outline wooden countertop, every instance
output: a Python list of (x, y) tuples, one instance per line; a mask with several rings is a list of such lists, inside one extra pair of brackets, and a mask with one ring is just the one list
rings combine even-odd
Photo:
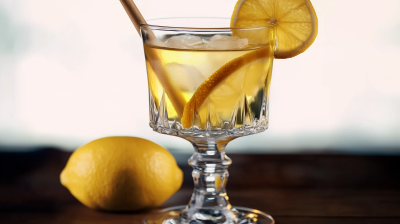
[[(228, 194), (232, 205), (254, 208), (270, 214), (275, 218), (277, 224), (324, 224), (339, 223), (343, 224), (400, 223), (400, 156), (381, 156), (319, 155), (284, 155), (228, 154), (233, 161), (229, 169), (230, 175), (227, 187)], [(27, 153), (0, 153), (0, 224), (13, 223), (70, 224), (130, 224), (141, 223), (142, 218), (158, 209), (150, 211), (116, 213), (95, 211), (80, 204), (59, 181), (59, 175), (69, 157), (70, 153), (49, 148)], [(164, 204), (160, 208), (186, 204), (189, 200), (193, 185), (191, 177), (191, 169), (186, 162), (190, 155), (179, 154), (175, 156), (184, 173), (184, 182), (182, 188)]]

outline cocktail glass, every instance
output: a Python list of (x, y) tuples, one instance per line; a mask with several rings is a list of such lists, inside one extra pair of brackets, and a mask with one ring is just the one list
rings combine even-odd
[(229, 19), (213, 18), (171, 18), (165, 19), (151, 20), (141, 26), (141, 33), (144, 45), (149, 87), (150, 126), (154, 131), (183, 138), (192, 143), (195, 152), (188, 162), (193, 168), (194, 191), (188, 205), (166, 209), (146, 219), (147, 224), (165, 223), (177, 224), (183, 223), (198, 224), (224, 223), (228, 224), (241, 223), (274, 223), (273, 217), (254, 209), (231, 206), (225, 188), (229, 174), (227, 170), (232, 161), (225, 153), (225, 147), (232, 139), (261, 132), (268, 128), (268, 103), (273, 57), (276, 43), (272, 26), (241, 28), (229, 28)]

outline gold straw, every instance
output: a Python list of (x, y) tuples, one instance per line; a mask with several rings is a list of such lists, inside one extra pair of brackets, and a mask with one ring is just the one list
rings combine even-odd
[(146, 22), (145, 20), (136, 6), (133, 1), (134, 0), (120, 0), (120, 1), (124, 8), (130, 18), (140, 36), (140, 25), (142, 24), (146, 24)]
[[(163, 87), (173, 106), (179, 117), (182, 117), (184, 108), (186, 101), (182, 94), (179, 93), (179, 91), (176, 91), (174, 86), (169, 79), (168, 71), (166, 71), (163, 65), (159, 55), (153, 50), (151, 48), (147, 48), (145, 52), (146, 57), (150, 63), (150, 64), (158, 79)], [(140, 24), (147, 24), (145, 20), (136, 6), (132, 0), (120, 0), (120, 1), (135, 27), (140, 36), (141, 35), (140, 30)], [(149, 28), (148, 32), (148, 36), (150, 40), (155, 40), (156, 38), (153, 32)]]

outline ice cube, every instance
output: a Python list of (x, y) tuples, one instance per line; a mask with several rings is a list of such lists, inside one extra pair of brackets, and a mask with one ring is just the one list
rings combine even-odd
[(179, 48), (186, 49), (192, 49), (196, 47), (196, 46), (203, 45), (203, 42), (201, 38), (197, 36), (191, 35), (186, 34), (186, 35), (173, 36), (166, 41), (166, 45), (169, 47)]
[(222, 50), (231, 49), (238, 49), (245, 47), (248, 43), (248, 39), (246, 38), (241, 39), (238, 37), (234, 36), (218, 35), (213, 35), (215, 36), (211, 37), (209, 42), (208, 45), (210, 48)]
[(149, 42), (151, 45), (164, 47), (168, 46), (161, 40), (157, 39), (152, 39), (154, 40), (149, 40)]
[(195, 67), (191, 65), (187, 65), (178, 63), (169, 63), (165, 65), (165, 67), (168, 72), (169, 78), (175, 87), (176, 87), (180, 90), (186, 92), (194, 92), (198, 87), (202, 83), (206, 80), (205, 79), (201, 72)]

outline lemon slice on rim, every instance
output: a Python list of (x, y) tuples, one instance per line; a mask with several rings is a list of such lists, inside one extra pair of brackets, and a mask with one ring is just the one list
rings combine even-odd
[(318, 22), (316, 14), (310, 0), (239, 0), (236, 4), (231, 19), (231, 27), (248, 27), (274, 25), (275, 33), (278, 43), (275, 53), (275, 57), (280, 59), (293, 57), (305, 51), (314, 41), (317, 35), (318, 29)]

